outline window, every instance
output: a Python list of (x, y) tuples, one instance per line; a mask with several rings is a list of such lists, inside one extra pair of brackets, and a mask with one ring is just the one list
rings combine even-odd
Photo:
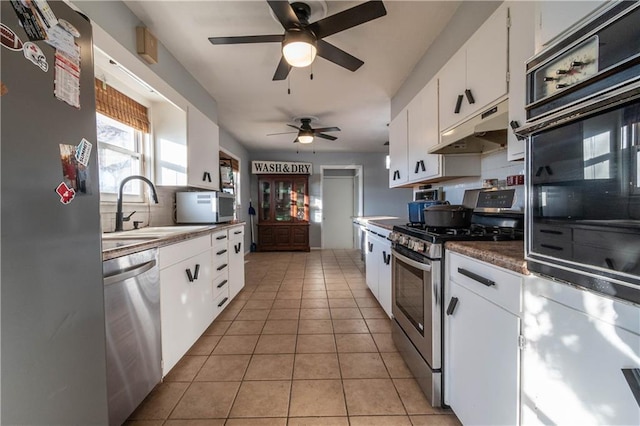
[[(143, 151), (145, 135), (140, 131), (103, 115), (97, 112), (97, 132), (100, 184), (100, 193), (106, 193), (117, 194), (120, 182), (127, 176), (143, 174)], [(130, 181), (124, 188), (124, 194), (142, 197), (142, 187), (140, 181)]]
[[(107, 85), (99, 79), (95, 79), (96, 101), (97, 146), (99, 159), (100, 194), (107, 194), (106, 199), (114, 198), (118, 191), (120, 183), (125, 177), (133, 175), (145, 175), (145, 149), (148, 145), (150, 127), (147, 108), (129, 97)], [(123, 191), (129, 201), (143, 201), (144, 190), (140, 181), (134, 180), (126, 184)]]
[(235, 218), (238, 219), (238, 211), (241, 207), (240, 186), (240, 172), (239, 161), (230, 155), (219, 150), (220, 178), (220, 184), (222, 192), (230, 193), (235, 195), (234, 206)]

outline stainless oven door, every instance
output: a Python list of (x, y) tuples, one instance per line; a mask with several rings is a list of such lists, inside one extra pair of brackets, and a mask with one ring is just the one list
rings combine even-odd
[(433, 370), (441, 369), (442, 328), (442, 302), (441, 267), (440, 260), (434, 260), (412, 253), (412, 256), (420, 260), (413, 259), (393, 248), (392, 254), (393, 305), (392, 310), (394, 318), (421, 355)]

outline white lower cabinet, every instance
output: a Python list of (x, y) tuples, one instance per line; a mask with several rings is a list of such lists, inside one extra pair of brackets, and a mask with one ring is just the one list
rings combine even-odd
[(392, 317), (391, 310), (392, 301), (391, 298), (391, 243), (387, 238), (390, 231), (380, 227), (368, 226), (367, 231), (366, 272), (366, 282), (371, 291), (389, 317)]
[(245, 284), (244, 267), (244, 256), (245, 252), (244, 241), (244, 225), (231, 228), (228, 230), (229, 238), (229, 298), (232, 299), (241, 291)]
[(205, 330), (213, 319), (212, 271), (210, 238), (206, 236), (160, 248), (159, 255), (161, 291), (161, 328), (162, 344), (163, 376), (167, 374)]
[(519, 425), (520, 413), (520, 367), (521, 293), (523, 276), (465, 256), (447, 251), (446, 258), (447, 266), (445, 292), (445, 346), (444, 367), (445, 381), (444, 385), (445, 403), (449, 405), (463, 424), (504, 425)]
[(526, 341), (522, 362), (522, 423), (528, 425), (550, 424), (567, 425), (640, 425), (640, 401), (635, 400), (629, 380), (638, 390), (640, 385), (640, 310), (638, 306), (616, 300), (579, 288), (534, 276), (527, 284), (524, 299), (525, 303), (524, 332)]

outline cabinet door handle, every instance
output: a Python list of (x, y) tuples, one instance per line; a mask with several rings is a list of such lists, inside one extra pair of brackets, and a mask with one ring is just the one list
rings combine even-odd
[(193, 278), (195, 280), (197, 280), (199, 275), (200, 265), (198, 264), (196, 264), (194, 273)]
[(458, 268), (458, 273), (465, 276), (486, 286), (494, 286), (495, 282), (479, 275), (467, 270), (462, 268)]
[(226, 297), (216, 306), (221, 307), (228, 301), (228, 297)]
[(186, 269), (186, 271), (187, 277), (189, 282), (193, 282), (194, 280), (194, 278), (190, 269)]
[(225, 235), (220, 236), (216, 237), (216, 240), (222, 240), (227, 238), (227, 236)]
[(466, 97), (470, 105), (475, 103), (475, 100), (470, 89), (466, 89), (465, 92)]
[(217, 269), (217, 271), (220, 271), (228, 266), (227, 264), (224, 264), (220, 266)]
[(211, 176), (209, 172), (205, 172), (204, 171), (202, 180), (205, 181), (211, 182)]
[(622, 372), (625, 378), (639, 407), (640, 405), (640, 369), (636, 368), (622, 368)]
[(420, 164), (421, 166), (422, 172), (426, 172), (426, 167), (424, 161), (425, 160), (420, 160)]
[(461, 107), (463, 99), (464, 98), (463, 95), (458, 95), (456, 103), (454, 113), (459, 115)]
[(610, 270), (616, 270), (615, 265), (613, 261), (613, 259), (609, 258), (605, 258), (605, 262), (607, 266)]
[(553, 172), (549, 165), (545, 166), (545, 169), (548, 175), (553, 175)]
[(227, 252), (227, 249), (222, 249), (224, 250), (221, 250), (217, 252), (216, 251), (216, 255), (221, 255)]
[(241, 243), (238, 243), (234, 248), (236, 254), (240, 253), (241, 247)]
[(540, 166), (537, 170), (535, 174), (536, 177), (539, 177), (542, 173), (544, 171), (544, 167), (542, 166)]
[(223, 280), (219, 285), (218, 283), (217, 288), (221, 288), (229, 281), (225, 279), (226, 280)]
[(419, 170), (420, 165), (420, 161), (416, 161), (415, 169), (414, 170), (414, 174), (417, 174)]
[(386, 251), (383, 251), (382, 256), (383, 254), (383, 262), (387, 265), (389, 265), (391, 257), (391, 255), (386, 253)]
[(456, 297), (452, 297), (446, 311), (447, 316), (448, 315), (452, 315), (454, 312), (457, 306), (459, 299)]
[(369, 252), (372, 252), (373, 248), (373, 243), (369, 242), (368, 245)]

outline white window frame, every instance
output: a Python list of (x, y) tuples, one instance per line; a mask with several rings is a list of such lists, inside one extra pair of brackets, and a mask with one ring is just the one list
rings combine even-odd
[[(134, 130), (136, 151), (129, 150), (115, 145), (97, 141), (98, 148), (102, 148), (107, 147), (107, 149), (117, 152), (121, 154), (129, 155), (138, 159), (140, 166), (139, 174), (149, 178), (153, 181), (153, 177), (150, 172), (149, 162), (150, 164), (150, 134), (147, 134), (128, 125), (98, 112), (95, 113), (100, 115), (116, 123), (121, 126), (125, 126)], [(122, 195), (124, 203), (146, 203), (148, 196), (148, 190), (147, 185), (141, 184), (142, 193), (137, 195), (127, 194)], [(108, 202), (117, 203), (117, 193), (105, 192), (100, 191), (101, 202)]]

